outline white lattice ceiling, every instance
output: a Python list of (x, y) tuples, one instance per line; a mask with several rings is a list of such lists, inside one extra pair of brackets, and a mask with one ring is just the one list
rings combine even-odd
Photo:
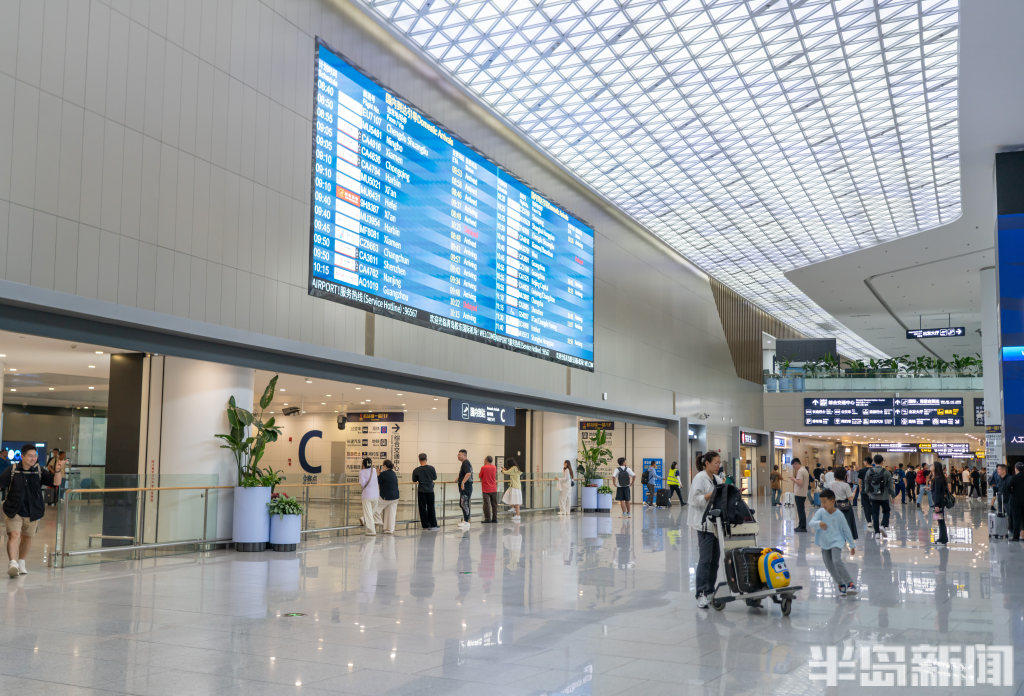
[(786, 271), (951, 222), (961, 213), (957, 99), (958, 0), (631, 0), (623, 3), (606, 0), (366, 0), (386, 21), (558, 161), (708, 273), (794, 327), (812, 336), (838, 336), (840, 351), (853, 357), (880, 356), (880, 352), (834, 319), (783, 277)]

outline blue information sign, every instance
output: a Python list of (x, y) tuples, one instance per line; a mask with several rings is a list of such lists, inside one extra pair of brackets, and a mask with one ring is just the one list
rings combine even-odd
[(309, 293), (410, 322), (583, 369), (594, 370), (593, 274), (594, 231), (456, 138), (413, 107), (360, 72), (318, 40), (317, 44), (314, 112)]

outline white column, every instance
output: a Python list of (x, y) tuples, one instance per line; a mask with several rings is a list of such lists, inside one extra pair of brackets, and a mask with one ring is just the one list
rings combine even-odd
[[(162, 487), (208, 485), (235, 485), (237, 476), (234, 458), (213, 435), (228, 431), (225, 408), (230, 397), (234, 395), (237, 405), (252, 409), (254, 394), (254, 369), (167, 356), (152, 358), (149, 395), (150, 411), (147, 444), (145, 450), (148, 485)], [(189, 492), (162, 492), (159, 497), (159, 505), (153, 505), (147, 496), (147, 540), (174, 541), (202, 536), (203, 504), (197, 493)], [(211, 538), (229, 538), (231, 534), (231, 491), (223, 491), (209, 497), (207, 529)]]
[[(990, 267), (980, 270), (982, 333), (983, 384), (986, 426), (1002, 424), (1003, 417), (1002, 398), (999, 309), (995, 267)], [(995, 465), (1003, 459), (1003, 433), (986, 434), (986, 467), (990, 476), (993, 472)], [(965, 421), (973, 407), (965, 403)]]

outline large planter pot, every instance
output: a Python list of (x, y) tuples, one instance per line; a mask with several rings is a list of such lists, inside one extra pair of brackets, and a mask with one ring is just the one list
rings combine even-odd
[(777, 393), (779, 390), (779, 378), (769, 377), (766, 381), (766, 391), (770, 393)]
[(270, 536), (269, 540), (271, 549), (275, 551), (293, 551), (297, 549), (301, 535), (301, 515), (293, 514), (291, 515), (271, 515), (270, 520)]
[(792, 378), (793, 382), (793, 392), (803, 392), (805, 387), (805, 377), (801, 375), (797, 375)]
[(779, 392), (793, 392), (793, 382), (792, 378), (788, 377), (781, 377), (779, 380)]
[(597, 508), (597, 487), (589, 486), (582, 488), (582, 507), (584, 512), (594, 512)]
[(613, 497), (611, 493), (597, 493), (597, 511), (610, 511), (612, 507), (612, 499)]
[(232, 533), (235, 550), (245, 552), (264, 551), (270, 538), (270, 517), (267, 507), (270, 501), (271, 491), (270, 487), (235, 487), (234, 492), (233, 517)]

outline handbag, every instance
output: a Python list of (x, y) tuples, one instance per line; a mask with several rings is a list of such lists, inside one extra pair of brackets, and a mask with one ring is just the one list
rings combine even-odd
[(852, 505), (851, 501), (847, 499), (837, 500), (836, 505), (837, 509), (844, 513), (852, 510)]
[(943, 503), (943, 507), (950, 509), (954, 507), (956, 501), (955, 497), (947, 491), (944, 498)]

